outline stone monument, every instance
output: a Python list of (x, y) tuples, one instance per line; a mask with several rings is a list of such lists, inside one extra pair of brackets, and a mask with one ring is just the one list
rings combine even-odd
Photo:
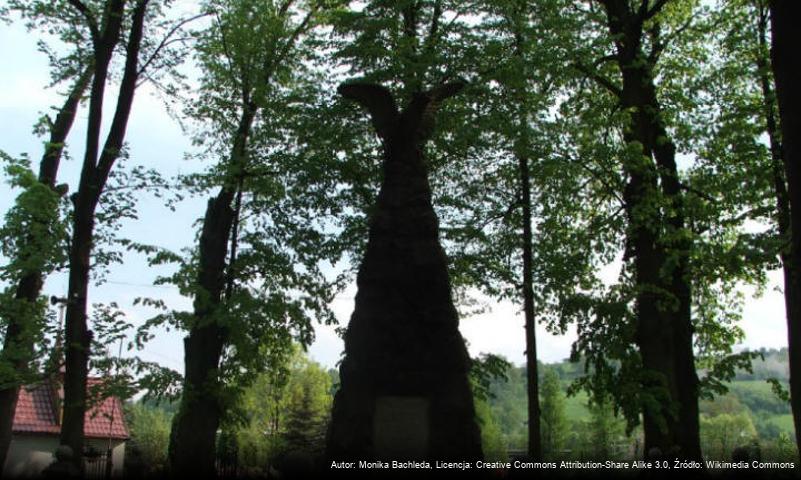
[(376, 204), (369, 220), (369, 236), (366, 251), (358, 273), (355, 306), (345, 337), (345, 357), (340, 368), (341, 387), (336, 394), (327, 439), (327, 456), (334, 460), (476, 460), (482, 458), (481, 443), (468, 376), (470, 360), (458, 327), (458, 316), (453, 304), (445, 254), (439, 242), (438, 220), (433, 209), (423, 146), (433, 129), (436, 110), (440, 102), (460, 91), (464, 84), (451, 83), (429, 91), (416, 94), (403, 110), (399, 111), (390, 92), (380, 85), (351, 83), (340, 86), (339, 93), (365, 107), (383, 144), (383, 180)]

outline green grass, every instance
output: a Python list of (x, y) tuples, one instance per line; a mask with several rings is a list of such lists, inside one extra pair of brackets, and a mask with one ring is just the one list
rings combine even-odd
[(774, 415), (769, 417), (768, 422), (775, 425), (780, 429), (792, 435), (794, 434), (793, 418), (791, 414), (786, 414), (782, 415)]
[(566, 404), (565, 408), (566, 417), (572, 421), (579, 421), (589, 419), (590, 415), (587, 406), (588, 397), (585, 391), (580, 391), (574, 396), (566, 397)]
[(740, 388), (744, 390), (748, 390), (759, 393), (772, 396), (773, 395), (772, 388), (770, 384), (763, 380), (737, 380), (732, 382), (731, 381), (731, 386), (736, 388)]
[[(565, 398), (566, 416), (570, 421), (580, 421), (589, 420), (590, 416), (587, 406), (588, 397), (585, 391), (580, 391), (576, 395)], [(741, 380), (732, 382), (732, 388), (751, 391), (766, 396), (773, 396), (771, 385), (763, 380)], [(768, 421), (789, 434), (794, 434), (792, 414), (777, 414), (769, 416)], [(565, 389), (569, 382), (564, 382)]]

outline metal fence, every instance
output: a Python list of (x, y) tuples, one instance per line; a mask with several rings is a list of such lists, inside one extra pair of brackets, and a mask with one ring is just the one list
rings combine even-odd
[(215, 465), (218, 477), (223, 478), (235, 478), (239, 475), (238, 460), (237, 455), (222, 456), (218, 456), (215, 461)]
[(84, 454), (84, 476), (88, 479), (107, 479), (111, 477), (112, 467), (112, 453), (110, 449), (104, 452), (89, 448)]

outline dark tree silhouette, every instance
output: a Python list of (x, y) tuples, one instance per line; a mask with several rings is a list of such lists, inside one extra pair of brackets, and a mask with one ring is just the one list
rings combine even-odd
[[(179, 411), (173, 422), (169, 452), (170, 464), (173, 474), (205, 476), (213, 475), (215, 438), (223, 412), (215, 389), (220, 388), (219, 369), (220, 360), (230, 332), (227, 327), (216, 322), (226, 290), (226, 259), (236, 212), (232, 205), (241, 184), (230, 182), (224, 185), (216, 196), (208, 201), (199, 243), (197, 283), (203, 293), (196, 295), (194, 302), (194, 315), (197, 321), (184, 340), (185, 357), (184, 390)], [(238, 166), (245, 158), (248, 138), (256, 111), (255, 107), (244, 109), (241, 116), (231, 153), (232, 162)]]
[(315, 407), (313, 403), (313, 392), (308, 384), (304, 384), (302, 388), (302, 395), (298, 402), (289, 408), (284, 437), (288, 451), (301, 452), (308, 455), (316, 455), (321, 453), (325, 428), (321, 413)]
[[(625, 210), (629, 223), (627, 238), (627, 256), (633, 259), (633, 270), (638, 289), (635, 311), (637, 320), (635, 340), (648, 376), (642, 385), (653, 393), (659, 392), (660, 401), (644, 408), (643, 423), (645, 438), (645, 452), (655, 448), (669, 456), (701, 460), (698, 401), (699, 382), (695, 367), (691, 313), (692, 293), (689, 265), (692, 242), (691, 237), (680, 233), (686, 230), (684, 199), (675, 158), (676, 148), (662, 118), (655, 80), (655, 69), (664, 45), (657, 27), (647, 27), (645, 22), (655, 23), (665, 2), (642, 2), (639, 8), (634, 8), (628, 0), (599, 0), (605, 10), (607, 27), (615, 43), (615, 56), (622, 82), (621, 88), (597, 74), (593, 77), (619, 99), (621, 110), (633, 112), (623, 137), (629, 145), (638, 145), (648, 162), (639, 161), (640, 155), (634, 155), (623, 165), (628, 178), (624, 193)], [(647, 207), (654, 196), (661, 194), (670, 204), (669, 214)], [(651, 50), (647, 52), (642, 38), (646, 33), (653, 38)], [(676, 300), (674, 305), (665, 306), (665, 293)], [(673, 238), (659, 231), (666, 226)]]
[[(194, 301), (194, 315), (197, 320), (184, 340), (185, 358), (184, 392), (178, 414), (174, 419), (169, 450), (171, 468), (173, 473), (207, 476), (213, 475), (215, 439), (223, 414), (216, 388), (220, 388), (219, 368), (223, 352), (230, 333), (228, 327), (217, 322), (217, 318), (223, 311), (223, 300), (231, 295), (232, 286), (231, 279), (226, 279), (226, 267), (230, 244), (232, 264), (236, 255), (235, 238), (238, 233), (235, 229), (238, 213), (234, 202), (241, 193), (242, 186), (241, 179), (226, 183), (220, 188), (219, 193), (208, 201), (199, 243), (197, 283), (201, 293), (196, 295)], [(241, 114), (231, 150), (231, 164), (242, 169), (246, 158), (248, 143), (257, 111), (256, 105), (249, 100)], [(198, 452), (203, 452), (202, 461), (197, 459)]]
[(357, 278), (358, 291), (354, 310), (345, 338), (345, 358), (340, 368), (341, 386), (335, 397), (327, 444), (327, 455), (333, 459), (352, 458), (365, 459), (377, 457), (375, 433), (382, 433), (373, 423), (379, 397), (419, 397), (427, 403), (428, 445), (422, 448), (427, 458), (448, 459), (478, 459), (482, 457), (480, 433), (476, 422), (472, 395), (468, 379), (469, 357), (458, 329), (458, 316), (452, 301), (446, 258), (439, 241), (438, 219), (433, 209), (423, 146), (433, 130), (436, 111), (440, 102), (458, 93), (463, 87), (463, 83), (449, 83), (429, 91), (415, 94), (403, 111), (399, 112), (391, 93), (380, 85), (350, 83), (339, 87), (340, 94), (359, 103), (369, 111), (373, 125), (383, 144), (383, 182), (370, 220), (368, 244)]
[[(65, 189), (56, 187), (57, 174), (66, 139), (71, 129), (81, 100), (92, 78), (93, 68), (89, 65), (76, 81), (51, 125), (49, 139), (40, 163), (38, 181), (54, 190), (60, 195), (66, 193)], [(0, 355), (0, 363), (8, 363), (21, 378), (28, 372), (34, 352), (35, 333), (29, 331), (33, 326), (33, 322), (21, 315), (12, 315), (8, 320), (3, 343), (3, 349)], [(20, 385), (16, 380), (0, 387), (0, 468), (4, 465), (11, 440), (13, 422)], [(46, 273), (40, 268), (32, 268), (17, 283), (14, 299), (32, 306), (40, 296)], [(30, 244), (35, 245), (44, 239), (30, 238)]]
[(801, 156), (798, 143), (801, 132), (801, 119), (799, 115), (798, 87), (801, 76), (798, 72), (796, 48), (801, 37), (797, 24), (800, 9), (798, 2), (783, 0), (771, 0), (770, 11), (772, 35), (771, 42), (771, 56), (781, 128), (781, 146), (787, 183), (790, 212), (790, 239), (789, 258), (785, 259), (785, 271), (789, 271), (789, 281), (784, 282), (791, 287), (786, 293), (791, 399), (797, 445), (801, 448), (801, 370), (801, 260), (801, 186)]
[(104, 145), (100, 145), (102, 113), (109, 67), (123, 28), (126, 2), (121, 0), (109, 0), (99, 22), (80, 1), (72, 0), (71, 4), (86, 17), (92, 32), (94, 73), (89, 98), (86, 146), (78, 189), (72, 197), (74, 206), (69, 254), (69, 273), (68, 298), (65, 321), (66, 367), (64, 382), (64, 410), (60, 438), (61, 444), (69, 446), (75, 454), (73, 461), (79, 465), (82, 460), (85, 413), (87, 406), (87, 385), (89, 354), (92, 335), (88, 327), (87, 308), (92, 251), (95, 240), (95, 213), (107, 181), (122, 148), (140, 71), (138, 62), (149, 0), (138, 0), (132, 7), (130, 15), (130, 27), (127, 40), (124, 69), (114, 113)]

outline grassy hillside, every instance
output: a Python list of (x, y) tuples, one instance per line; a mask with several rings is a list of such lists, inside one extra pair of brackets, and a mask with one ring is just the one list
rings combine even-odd
[[(791, 440), (794, 433), (789, 403), (778, 397), (767, 380), (771, 378), (777, 379), (786, 386), (788, 377), (786, 349), (762, 351), (764, 358), (753, 361), (752, 371), (739, 371), (736, 379), (727, 385), (730, 391), (711, 400), (701, 400), (700, 405), (703, 442), (708, 455), (725, 458), (737, 442), (758, 442), (767, 451), (780, 451), (779, 456), (793, 455)], [(509, 449), (525, 449), (527, 444), (527, 423), (525, 369), (521, 367), (511, 367), (508, 372), (508, 381), (496, 380), (491, 387), (490, 411), (500, 427), (502, 435)], [(588, 394), (582, 391), (564, 398), (566, 452), (582, 451), (581, 455), (587, 455), (587, 442), (592, 436), (593, 422), (598, 422), (592, 416), (588, 407)], [(564, 395), (572, 381), (584, 374), (580, 363), (561, 362), (553, 364), (541, 365), (540, 371), (553, 370), (558, 374)], [(623, 419), (610, 419), (615, 426), (616, 443), (621, 444), (628, 442), (632, 448), (620, 447), (620, 451), (635, 451), (641, 439), (637, 429), (632, 437), (626, 438), (622, 431)]]
[(768, 422), (773, 425), (774, 425), (784, 432), (785, 432), (789, 435), (792, 435), (794, 430), (792, 414), (784, 414), (780, 415), (774, 415), (770, 416)]
[(569, 419), (581, 421), (588, 420), (590, 416), (589, 410), (587, 407), (588, 395), (582, 391), (565, 399), (566, 406), (565, 411), (566, 417)]

